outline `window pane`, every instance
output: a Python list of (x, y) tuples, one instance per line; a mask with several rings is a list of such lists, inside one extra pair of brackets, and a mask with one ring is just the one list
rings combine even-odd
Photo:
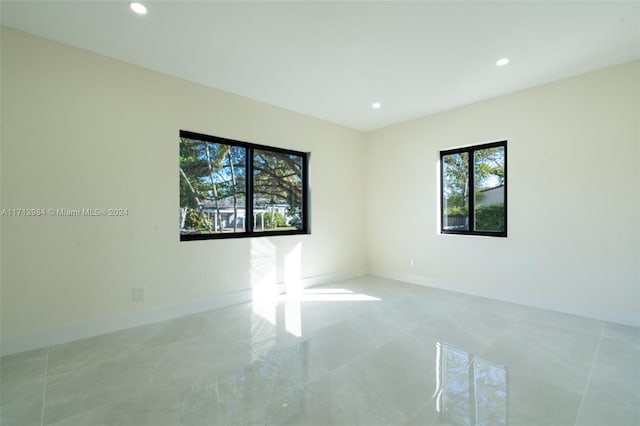
[(454, 154), (444, 155), (442, 163), (443, 171), (443, 180), (442, 184), (443, 190), (443, 230), (469, 230), (468, 210), (469, 200), (468, 196), (469, 178), (468, 153), (464, 152)]
[(474, 199), (474, 215), (475, 231), (481, 231), (501, 232), (505, 231), (505, 152), (504, 147), (495, 147), (474, 151), (474, 184), (475, 188)]
[(303, 164), (302, 156), (256, 149), (254, 150), (253, 167), (254, 171), (253, 196), (254, 232), (269, 231), (284, 231), (301, 229), (304, 220), (302, 216), (303, 196), (303, 180), (302, 176)]
[(245, 231), (246, 196), (245, 192), (246, 172), (246, 149), (242, 147), (211, 142), (195, 140), (180, 137), (180, 225), (181, 235), (232, 233)]

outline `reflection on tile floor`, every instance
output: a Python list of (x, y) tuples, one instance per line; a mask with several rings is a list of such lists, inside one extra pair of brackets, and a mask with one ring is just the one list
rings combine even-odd
[(321, 425), (488, 425), (592, 425), (607, 426), (640, 425), (640, 329), (375, 278), (364, 278), (306, 290), (298, 297), (257, 304), (245, 304), (1, 358), (0, 425), (52, 425)]

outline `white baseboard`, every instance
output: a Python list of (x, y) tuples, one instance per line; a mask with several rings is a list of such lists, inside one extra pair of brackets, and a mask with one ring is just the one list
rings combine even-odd
[[(207, 300), (195, 300), (177, 304), (160, 306), (94, 320), (64, 325), (43, 330), (12, 336), (1, 336), (0, 355), (8, 355), (108, 333), (133, 327), (172, 319), (187, 315), (253, 301), (251, 289), (218, 296)], [(364, 276), (367, 271), (365, 267), (352, 270), (309, 277), (301, 279), (301, 286), (305, 288)], [(286, 285), (278, 282), (278, 289), (282, 294), (286, 289)]]
[(537, 308), (570, 314), (625, 325), (640, 327), (640, 314), (634, 310), (611, 309), (580, 303), (563, 301), (535, 296), (518, 294), (505, 294), (494, 292), (487, 292), (486, 288), (479, 292), (477, 286), (472, 286), (467, 283), (432, 278), (425, 276), (381, 268), (369, 268), (368, 273), (373, 276), (446, 290), (481, 297)]
[[(0, 355), (7, 355), (90, 337), (142, 325), (169, 320), (174, 318), (252, 301), (252, 290), (246, 290), (218, 296), (208, 300), (197, 300), (171, 305), (166, 305), (94, 320), (54, 327), (49, 329), (12, 336), (1, 336)], [(544, 309), (592, 318), (605, 321), (640, 327), (640, 317), (637, 312), (598, 308), (581, 304), (560, 302), (561, 301), (514, 295), (494, 294), (483, 293), (464, 283), (434, 279), (426, 276), (379, 268), (358, 268), (358, 269), (303, 278), (301, 284), (303, 289), (329, 283), (343, 281), (363, 276), (367, 274), (383, 278), (451, 291)], [(285, 283), (278, 283), (278, 289), (282, 294), (285, 290)]]

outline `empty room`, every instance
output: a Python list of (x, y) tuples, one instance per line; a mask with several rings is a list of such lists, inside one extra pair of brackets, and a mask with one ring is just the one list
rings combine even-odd
[(0, 424), (4, 426), (290, 425), (613, 426), (640, 425), (640, 16), (638, 1), (330, 1), (59, 1), (1, 0), (0, 199)]

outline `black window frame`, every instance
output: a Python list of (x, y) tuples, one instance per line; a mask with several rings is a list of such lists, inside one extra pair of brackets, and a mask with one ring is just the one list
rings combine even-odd
[[(237, 232), (185, 234), (180, 233), (180, 241), (191, 241), (217, 239), (240, 238), (268, 237), (290, 235), (302, 235), (311, 233), (310, 219), (309, 172), (310, 153), (236, 140), (184, 130), (180, 130), (179, 134), (180, 138), (192, 139), (198, 141), (222, 144), (244, 148), (246, 153), (245, 162), (246, 166), (245, 193), (246, 204), (245, 208), (245, 230)], [(253, 218), (254, 203), (253, 178), (253, 150), (258, 150), (297, 156), (302, 157), (302, 223), (300, 228), (278, 231), (255, 231), (253, 221), (246, 218)]]
[[(507, 192), (508, 175), (507, 166), (507, 140), (500, 141), (447, 150), (440, 151), (440, 234), (486, 236), (507, 238), (508, 213)], [(479, 231), (475, 230), (475, 190), (474, 153), (484, 149), (495, 148), (498, 147), (504, 148), (504, 231)], [(469, 183), (468, 197), (469, 225), (469, 230), (458, 230), (444, 229), (445, 219), (444, 187), (445, 183), (444, 176), (445, 171), (444, 162), (444, 157), (448, 155), (460, 154), (466, 152), (468, 157)]]

